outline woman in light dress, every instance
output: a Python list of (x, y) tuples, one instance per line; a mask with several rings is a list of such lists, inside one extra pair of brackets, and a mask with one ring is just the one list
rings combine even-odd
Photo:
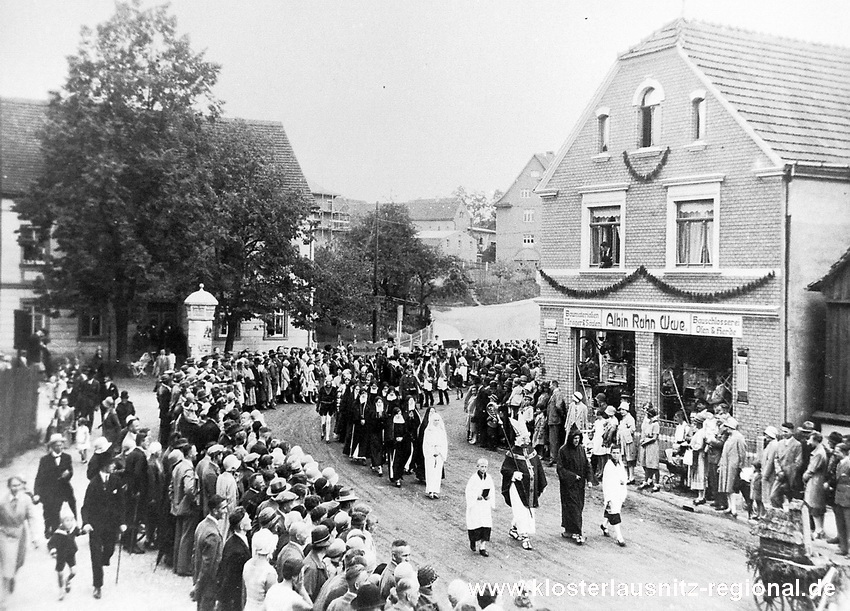
[(243, 587), (245, 602), (244, 611), (266, 611), (265, 597), (269, 589), (279, 581), (275, 567), (270, 562), (269, 558), (275, 551), (277, 544), (277, 536), (266, 529), (261, 529), (252, 537), (252, 558), (246, 562), (243, 568)]
[(6, 609), (8, 598), (14, 590), (16, 574), (24, 563), (26, 555), (26, 543), (31, 540), (33, 547), (38, 547), (38, 541), (35, 537), (34, 510), (31, 498), (24, 490), (25, 482), (21, 476), (12, 476), (7, 481), (9, 493), (0, 503), (0, 577), (2, 581), (0, 588), (0, 609)]

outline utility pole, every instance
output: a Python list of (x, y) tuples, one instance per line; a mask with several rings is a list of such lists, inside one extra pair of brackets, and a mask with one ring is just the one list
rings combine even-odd
[(377, 342), (378, 338), (379, 295), (378, 286), (378, 262), (379, 226), (379, 218), (378, 220), (379, 206), (378, 201), (376, 201), (375, 210), (375, 247), (373, 273), (373, 293), (374, 299), (372, 315), (372, 343)]

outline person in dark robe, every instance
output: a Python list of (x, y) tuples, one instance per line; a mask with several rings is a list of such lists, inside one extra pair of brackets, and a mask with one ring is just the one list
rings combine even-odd
[(557, 472), (560, 484), (560, 490), (562, 521), (562, 537), (572, 539), (577, 545), (581, 545), (585, 542), (582, 533), (582, 514), (585, 502), (585, 494), (587, 481), (591, 476), (591, 471), (583, 442), (583, 437), (581, 432), (574, 423), (568, 434), (567, 441), (559, 450), (557, 456)]
[(424, 485), (425, 481), (425, 463), (423, 451), (424, 434), (430, 420), (431, 414), (435, 408), (431, 405), (425, 408), (424, 414), (421, 419), (413, 446), (413, 450), (411, 467), (418, 482)]
[(532, 448), (530, 435), (526, 427), (514, 419), (511, 423), (515, 433), (514, 446), (507, 453), (501, 468), (502, 482), (501, 491), (506, 503), (512, 509), (512, 523), (509, 535), (514, 539), (521, 541), (523, 549), (532, 551), (531, 537), (536, 531), (536, 524), (534, 510), (539, 507), (539, 498), (547, 486), (546, 476), (540, 458)]
[(385, 444), (387, 450), (388, 458), (389, 480), (395, 487), (401, 487), (404, 473), (404, 469), (412, 450), (412, 441), (411, 432), (407, 417), (397, 403), (386, 421)]

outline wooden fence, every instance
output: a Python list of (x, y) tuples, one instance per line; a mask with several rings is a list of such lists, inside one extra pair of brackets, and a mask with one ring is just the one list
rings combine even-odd
[(403, 347), (413, 351), (415, 345), (424, 346), (434, 339), (434, 333), (433, 322), (426, 327), (412, 334), (402, 333), (401, 337), (398, 338), (398, 343), (399, 347)]
[(31, 447), (37, 436), (37, 419), (39, 383), (43, 374), (34, 368), (17, 368), (0, 371), (0, 463), (4, 462), (18, 452)]

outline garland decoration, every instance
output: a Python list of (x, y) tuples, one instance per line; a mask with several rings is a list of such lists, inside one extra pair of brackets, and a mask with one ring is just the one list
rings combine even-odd
[(670, 151), (669, 145), (663, 152), (659, 161), (653, 170), (647, 173), (639, 173), (633, 166), (629, 156), (628, 151), (623, 150), (623, 156), (625, 164), (631, 176), (640, 182), (647, 183), (657, 177), (657, 176), (666, 164)]
[(631, 273), (614, 283), (608, 286), (590, 290), (574, 289), (562, 285), (544, 271), (539, 269), (540, 276), (555, 290), (572, 298), (592, 299), (606, 296), (619, 290), (641, 278), (645, 279), (664, 293), (683, 299), (696, 302), (715, 302), (741, 296), (751, 292), (763, 286), (775, 277), (775, 272), (771, 271), (766, 275), (740, 286), (730, 289), (711, 292), (698, 292), (684, 290), (669, 284), (649, 271), (642, 265)]

